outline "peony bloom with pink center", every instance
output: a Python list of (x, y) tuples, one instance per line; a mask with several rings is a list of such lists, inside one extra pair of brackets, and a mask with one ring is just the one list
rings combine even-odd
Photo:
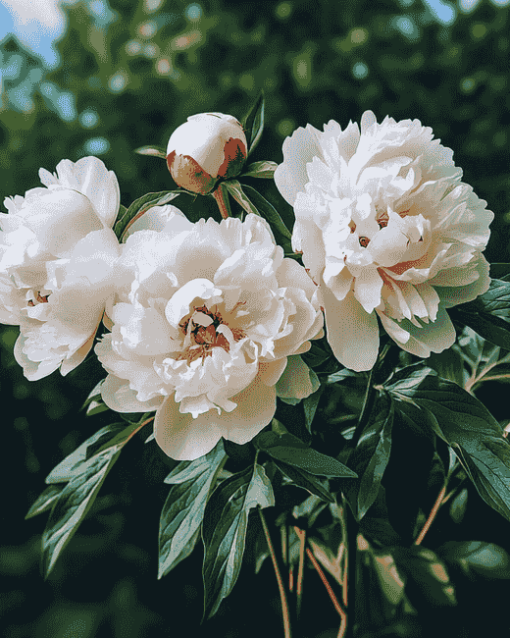
[(256, 215), (248, 215), (244, 222), (234, 218), (217, 222), (212, 219), (192, 223), (176, 208), (159, 207), (166, 222), (161, 230), (139, 230), (128, 236), (119, 261), (119, 285), (111, 316), (112, 330), (94, 347), (99, 359), (109, 374), (101, 388), (103, 400), (112, 409), (119, 412), (142, 412), (155, 410), (155, 440), (165, 453), (172, 458), (192, 460), (208, 453), (222, 437), (240, 444), (247, 443), (271, 421), (276, 411), (276, 396), (305, 398), (319, 387), (299, 355), (310, 348), (310, 339), (323, 337), (323, 317), (317, 301), (317, 289), (302, 267), (293, 260), (285, 258), (267, 223)]
[(338, 122), (330, 121), (321, 132), (310, 125), (296, 130), (283, 144), (284, 161), (275, 171), (275, 182), (283, 197), (293, 206), (296, 220), (292, 238), (293, 249), (299, 252), (310, 276), (318, 286), (320, 303), (325, 312), (327, 338), (338, 361), (350, 369), (364, 371), (372, 368), (377, 358), (379, 346), (379, 320), (390, 337), (404, 350), (422, 357), (445, 350), (455, 342), (455, 331), (446, 309), (474, 299), (489, 288), (489, 266), (482, 253), (488, 242), (493, 213), (486, 209), (486, 202), (478, 198), (471, 187), (461, 181), (462, 171), (452, 161), (453, 152), (434, 139), (431, 128), (422, 126), (419, 120), (396, 121), (388, 116), (379, 124), (371, 111), (363, 114), (361, 128), (351, 122), (343, 132)]

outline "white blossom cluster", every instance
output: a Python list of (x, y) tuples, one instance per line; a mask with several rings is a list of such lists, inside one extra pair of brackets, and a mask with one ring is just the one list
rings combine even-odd
[[(243, 445), (270, 423), (276, 410), (276, 397), (304, 399), (318, 388), (317, 378), (299, 356), (311, 348), (311, 340), (323, 337), (324, 310), (328, 341), (339, 362), (356, 371), (371, 369), (377, 360), (380, 324), (400, 347), (423, 358), (452, 346), (456, 333), (445, 309), (475, 298), (489, 287), (488, 264), (481, 253), (487, 244), (492, 213), (461, 179), (461, 171), (453, 164), (452, 151), (442, 146), (419, 121), (385, 119), (380, 125), (368, 111), (359, 125), (350, 123), (344, 131), (332, 120), (320, 131), (309, 125), (296, 131), (283, 145), (284, 161), (275, 172), (275, 184), (296, 213), (291, 246), (302, 255), (304, 266), (285, 256), (266, 221), (250, 213), (243, 222), (236, 218), (190, 222), (175, 205), (155, 206), (132, 224), (120, 243), (113, 229), (119, 211), (120, 195), (116, 176), (96, 157), (60, 162), (54, 176), (42, 168), (39, 175), (44, 186), (4, 201), (9, 214), (0, 215), (0, 322), (21, 327), (13, 354), (29, 380), (38, 380), (59, 369), (64, 376), (79, 365), (91, 350), (101, 320), (109, 330), (93, 348), (108, 375), (100, 389), (105, 404), (116, 412), (155, 412), (155, 439), (164, 452), (175, 459), (193, 459), (208, 453), (222, 437)], [(224, 156), (215, 147), (210, 122), (198, 117), (196, 145), (193, 136), (193, 117), (186, 125), (186, 139), (176, 136), (176, 150), (169, 147), (170, 167), (176, 173), (216, 158), (206, 166), (207, 189), (229, 170), (224, 158), (246, 153), (246, 138), (229, 130), (241, 125), (221, 114), (207, 114), (219, 122)], [(212, 140), (210, 154), (204, 147), (204, 126)]]

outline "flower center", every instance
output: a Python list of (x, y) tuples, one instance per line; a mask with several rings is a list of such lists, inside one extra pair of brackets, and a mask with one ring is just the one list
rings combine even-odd
[[(235, 341), (242, 339), (245, 335), (244, 331), (239, 328), (229, 328), (224, 320), (216, 305), (215, 310), (209, 309), (204, 305), (198, 307), (194, 305), (192, 315), (187, 319), (178, 325), (184, 333), (184, 351), (179, 355), (178, 360), (186, 359), (188, 364), (201, 357), (203, 364), (206, 357), (212, 355), (212, 349), (215, 347), (222, 347), (226, 352), (230, 352), (230, 342), (223, 333), (227, 331), (231, 333)], [(216, 331), (220, 326), (225, 326), (224, 330)]]
[[(50, 295), (41, 296), (40, 291), (37, 291), (37, 296), (36, 294), (35, 300), (39, 303), (47, 303), (48, 301), (48, 296)], [(34, 294), (33, 296), (33, 291), (29, 291), (28, 295), (29, 299), (28, 302), (28, 306), (33, 307), (37, 304), (33, 301)]]

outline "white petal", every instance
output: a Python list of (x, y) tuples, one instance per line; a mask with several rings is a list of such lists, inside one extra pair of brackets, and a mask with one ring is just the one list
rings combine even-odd
[(323, 281), (335, 296), (337, 300), (342, 301), (352, 288), (353, 276), (343, 261), (333, 261), (332, 259), (328, 259), (323, 275)]
[(56, 187), (55, 189), (49, 190), (34, 202), (30, 202), (24, 209), (26, 225), (34, 232), (41, 247), (53, 255), (64, 258), (76, 243), (90, 232), (96, 230), (101, 230), (104, 226), (87, 197), (76, 191)]
[(24, 376), (31, 381), (37, 381), (49, 375), (57, 369), (61, 363), (61, 359), (57, 357), (51, 358), (48, 354), (46, 359), (42, 361), (34, 361), (29, 358), (25, 352), (25, 347), (27, 340), (27, 336), (21, 333), (18, 338), (15, 344), (13, 353), (16, 361), (23, 369)]
[[(478, 278), (468, 285), (462, 286), (447, 287), (442, 285), (434, 289), (439, 296), (444, 307), (448, 308), (453, 306), (471, 301), (488, 290), (490, 285), (489, 265), (484, 256), (480, 254), (474, 265), (474, 271), (478, 273)], [(433, 280), (429, 283), (433, 284)]]
[(264, 427), (270, 423), (276, 410), (276, 391), (274, 386), (269, 387), (262, 382), (258, 375), (251, 384), (232, 398), (237, 405), (236, 409), (230, 412), (224, 412), (220, 415), (211, 412), (201, 418), (208, 418), (208, 423), (213, 424), (219, 428), (224, 438), (242, 445), (253, 439)]
[(156, 442), (166, 455), (177, 460), (193, 460), (206, 454), (213, 449), (221, 437), (221, 429), (214, 423), (209, 423), (203, 414), (194, 419), (189, 412), (184, 414), (179, 412), (179, 404), (175, 402), (174, 397), (170, 395), (157, 410), (154, 425), (154, 434)]
[(91, 334), (88, 340), (77, 350), (72, 354), (67, 356), (63, 361), (60, 368), (61, 375), (65, 376), (83, 362), (91, 349), (97, 332), (97, 327)]
[(409, 244), (409, 238), (403, 234), (400, 229), (390, 223), (388, 226), (379, 230), (369, 244), (368, 249), (374, 260), (380, 266), (391, 267), (401, 262)]
[(206, 279), (193, 279), (176, 291), (166, 306), (165, 313), (168, 322), (174, 326), (178, 326), (181, 320), (192, 311), (190, 306), (195, 299), (205, 301), (213, 297), (221, 294), (221, 290), (217, 289), (212, 282)]
[(338, 301), (326, 286), (322, 286), (327, 332), (327, 339), (337, 360), (345, 366), (356, 371), (363, 371), (370, 370), (376, 362), (379, 348), (379, 331), (376, 312), (367, 313), (356, 299), (352, 292), (347, 295), (344, 300)]
[(376, 267), (367, 266), (356, 276), (354, 286), (354, 295), (367, 313), (370, 313), (381, 304), (381, 293), (383, 285), (383, 281)]
[(74, 164), (68, 160), (61, 161), (56, 167), (60, 184), (83, 193), (92, 203), (96, 212), (107, 227), (112, 228), (115, 222), (120, 203), (120, 192), (117, 179), (113, 171), (108, 171), (102, 161), (94, 156), (88, 156), (80, 159)]
[(130, 235), (141, 230), (151, 230), (159, 232), (164, 229), (168, 233), (173, 235), (186, 230), (192, 230), (193, 226), (181, 211), (176, 206), (169, 204), (161, 206), (155, 206), (147, 210), (140, 216), (131, 221), (126, 228), (122, 236), (122, 242), (124, 243)]
[(263, 362), (259, 363), (259, 375), (262, 382), (268, 386), (274, 386), (278, 381), (286, 368), (287, 362), (287, 357), (282, 357), (284, 358), (268, 362)]
[(286, 138), (283, 145), (284, 162), (277, 167), (274, 176), (275, 184), (283, 197), (290, 205), (294, 205), (295, 200), (298, 192), (304, 191), (305, 184), (309, 181), (306, 165), (316, 157), (320, 159), (324, 159), (320, 146), (319, 139), (320, 132), (312, 126), (308, 124), (306, 128), (299, 128), (295, 130), (291, 137)]
[(375, 115), (372, 111), (368, 110), (363, 113), (361, 120), (361, 135), (366, 134), (368, 130), (373, 124), (377, 123), (377, 119)]
[(422, 327), (417, 327), (407, 320), (398, 323), (388, 317), (383, 313), (379, 311), (379, 316), (389, 336), (403, 349), (408, 352), (417, 356), (424, 357), (430, 356), (431, 352), (438, 353), (442, 352), (453, 345), (455, 341), (456, 335), (454, 327), (445, 309), (440, 307), (435, 321), (428, 324)]
[(149, 401), (143, 402), (139, 401), (136, 397), (136, 392), (129, 387), (129, 382), (113, 375), (109, 374), (101, 387), (101, 395), (103, 400), (108, 407), (116, 412), (123, 413), (128, 412), (145, 412), (157, 409), (163, 401), (165, 397), (157, 397)]

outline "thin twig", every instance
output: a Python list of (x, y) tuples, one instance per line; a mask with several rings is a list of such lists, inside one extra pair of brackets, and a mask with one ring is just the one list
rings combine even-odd
[(278, 585), (281, 603), (285, 638), (291, 638), (292, 634), (291, 635), (290, 613), (283, 581), (274, 549), (270, 536), (269, 531), (262, 509), (258, 506), (258, 510), (271, 557)]
[(304, 565), (305, 548), (306, 538), (306, 531), (302, 530), (302, 533), (300, 537), (300, 545), (299, 556), (298, 571), (296, 589), (296, 614), (297, 618), (299, 618), (301, 610), (303, 587)]
[(317, 572), (326, 589), (329, 596), (337, 612), (345, 623), (347, 622), (347, 614), (341, 603), (339, 602), (318, 562), (312, 552), (308, 547), (306, 550), (307, 555), (312, 563), (313, 566)]
[(420, 545), (429, 529), (436, 516), (441, 505), (446, 492), (447, 487), (448, 486), (444, 485), (436, 500), (427, 520), (426, 521), (420, 533), (415, 542), (415, 545)]
[(338, 638), (344, 638), (347, 627), (347, 617), (346, 615), (342, 615), (341, 619), (341, 623), (337, 637)]
[[(314, 568), (317, 572), (338, 614), (342, 617), (347, 615), (341, 604), (338, 600), (325, 574), (310, 548), (306, 548), (306, 553)], [(306, 533), (297, 527), (293, 527), (300, 540), (306, 537)]]

